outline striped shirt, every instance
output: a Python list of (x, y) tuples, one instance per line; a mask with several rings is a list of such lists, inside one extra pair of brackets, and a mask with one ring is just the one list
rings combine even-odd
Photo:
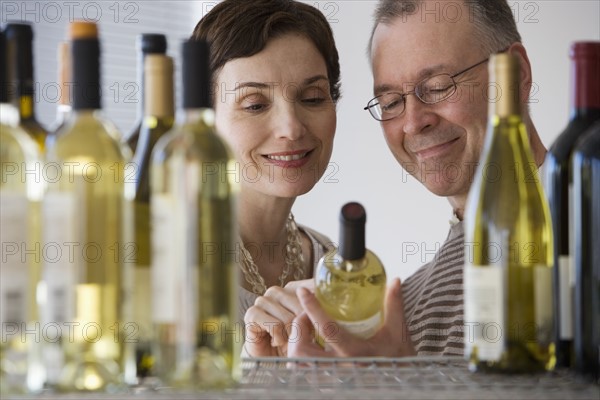
[(418, 355), (463, 355), (464, 346), (463, 333), (463, 276), (464, 254), (464, 230), (462, 222), (451, 223), (450, 231), (446, 240), (430, 262), (422, 266), (403, 283), (405, 314), (412, 340)]

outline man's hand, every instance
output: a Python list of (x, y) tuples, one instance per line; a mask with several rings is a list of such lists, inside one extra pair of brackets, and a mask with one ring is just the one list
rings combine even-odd
[[(289, 334), (288, 353), (289, 357), (346, 357), (379, 356), (396, 357), (416, 355), (416, 352), (412, 344), (404, 316), (403, 297), (400, 280), (396, 278), (392, 282), (387, 291), (385, 300), (384, 323), (375, 335), (366, 340), (355, 337), (334, 322), (321, 307), (314, 294), (302, 287), (298, 288), (297, 293), (301, 305), (305, 311), (294, 319), (292, 324), (293, 330)], [(314, 341), (315, 333), (324, 339), (326, 350)]]
[(293, 319), (304, 311), (296, 294), (297, 289), (301, 287), (313, 290), (314, 286), (314, 279), (289, 282), (284, 288), (277, 286), (269, 287), (264, 295), (257, 298), (254, 305), (248, 309), (244, 317), (246, 332), (244, 347), (245, 353), (253, 357), (278, 356), (286, 356), (289, 336)]

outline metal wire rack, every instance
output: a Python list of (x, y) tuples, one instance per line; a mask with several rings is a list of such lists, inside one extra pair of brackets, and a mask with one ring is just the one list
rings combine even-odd
[(567, 370), (557, 370), (552, 372), (535, 374), (511, 375), (469, 372), (466, 361), (459, 357), (421, 357), (389, 358), (301, 359), (267, 358), (244, 359), (242, 364), (243, 376), (238, 386), (225, 390), (188, 393), (154, 388), (139, 388), (128, 393), (93, 395), (72, 394), (60, 395), (49, 393), (31, 397), (25, 396), (11, 398), (20, 400), (31, 399), (57, 400), (84, 399), (113, 400), (121, 399), (182, 400), (222, 399), (227, 400), (258, 399), (262, 400), (379, 399), (420, 399), (501, 400), (538, 399), (542, 400), (583, 399), (600, 400), (600, 383), (580, 378)]

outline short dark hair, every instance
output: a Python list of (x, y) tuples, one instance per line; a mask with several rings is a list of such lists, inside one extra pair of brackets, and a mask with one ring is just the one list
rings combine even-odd
[(211, 45), (211, 57), (210, 68), (214, 75), (229, 61), (238, 58), (253, 56), (265, 48), (269, 40), (288, 33), (299, 33), (312, 41), (324, 59), (330, 84), (330, 94), (335, 103), (340, 98), (340, 72), (339, 57), (331, 28), (324, 15), (317, 9), (309, 5), (292, 0), (224, 0), (209, 11), (197, 24), (192, 35), (192, 39), (205, 40)]

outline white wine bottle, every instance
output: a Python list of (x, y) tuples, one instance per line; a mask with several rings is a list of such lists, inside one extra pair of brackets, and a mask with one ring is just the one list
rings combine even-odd
[(498, 90), (497, 101), (490, 103), (488, 132), (480, 162), (468, 198), (465, 217), (464, 315), (465, 325), (465, 353), (471, 370), (494, 370), (506, 372), (528, 372), (553, 369), (555, 362), (553, 335), (553, 307), (552, 276), (553, 266), (552, 227), (548, 207), (533, 159), (525, 126), (522, 121), (519, 93), (520, 79), (519, 59), (507, 52), (490, 57), (490, 81)]
[(15, 91), (12, 102), (19, 111), (20, 125), (39, 144), (41, 154), (45, 149), (45, 144), (47, 133), (36, 118), (35, 111), (35, 88), (33, 54), (33, 39), (34, 35), (32, 25), (28, 23), (20, 22), (18, 23), (8, 23), (5, 28), (10, 64), (10, 68), (9, 77), (12, 81)]
[[(383, 309), (386, 284), (386, 275), (384, 267), (376, 255), (365, 247), (365, 235), (366, 213), (362, 205), (355, 202), (349, 202), (342, 207), (340, 215), (340, 227), (339, 248), (331, 250), (320, 259), (315, 275), (315, 294), (321, 305), (328, 315), (342, 327), (357, 337), (368, 338), (375, 334), (383, 322)], [(327, 341), (325, 337), (318, 339)]]
[(233, 171), (235, 163), (226, 144), (215, 131), (211, 96), (208, 43), (201, 41), (185, 41), (182, 48), (183, 108), (172, 131), (159, 140), (152, 154), (151, 177), (152, 252), (153, 318), (155, 329), (155, 347), (157, 374), (166, 385), (181, 388), (211, 388), (228, 386), (240, 377), (239, 358), (242, 340), (242, 327), (237, 324), (237, 273), (235, 261), (235, 199), (238, 188)]
[(61, 256), (45, 260), (43, 274), (45, 284), (44, 325), (54, 324), (59, 329), (46, 344), (47, 364), (60, 364), (60, 370), (53, 385), (60, 391), (80, 392), (113, 391), (125, 386), (122, 382), (131, 380), (132, 345), (136, 338), (137, 328), (124, 314), (130, 295), (127, 280), (133, 242), (129, 234), (133, 225), (131, 203), (134, 192), (133, 184), (126, 183), (125, 165), (132, 158), (129, 149), (119, 141), (120, 136), (112, 124), (101, 116), (100, 65), (100, 45), (96, 23), (75, 21), (70, 24), (74, 87), (73, 112), (68, 122), (58, 134), (56, 142), (47, 154), (47, 165), (60, 172), (49, 182), (43, 208), (44, 218), (44, 243), (56, 246)]
[(151, 233), (150, 216), (150, 169), (151, 153), (156, 143), (166, 132), (172, 128), (174, 121), (173, 64), (172, 58), (164, 55), (156, 54), (150, 54), (145, 57), (145, 83), (144, 94), (145, 114), (133, 162), (136, 190), (134, 204), (134, 216), (136, 252), (136, 256), (133, 302), (134, 320), (139, 330), (138, 341), (136, 345), (136, 355), (137, 375), (140, 380), (149, 375), (153, 364), (153, 359), (150, 348), (153, 330), (150, 305), (152, 301), (150, 264), (151, 252), (150, 237)]
[[(40, 351), (40, 331), (37, 304), (37, 286), (40, 279), (40, 259), (41, 253), (39, 233), (40, 203), (43, 193), (42, 168), (38, 145), (18, 124), (18, 110), (8, 102), (8, 84), (6, 66), (4, 60), (0, 65), (0, 237), (2, 256), (0, 262), (0, 323), (2, 331), (2, 339), (0, 343), (0, 394), (38, 392), (43, 388), (45, 377)], [(5, 41), (4, 34), (0, 31), (0, 56), (6, 61)]]

